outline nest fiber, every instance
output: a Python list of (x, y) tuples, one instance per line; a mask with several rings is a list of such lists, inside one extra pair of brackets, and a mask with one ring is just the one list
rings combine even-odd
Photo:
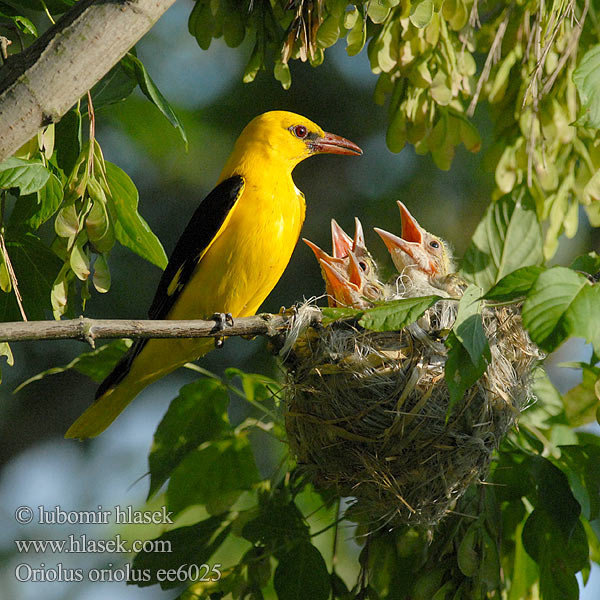
[(398, 332), (373, 332), (362, 329), (355, 323), (340, 321), (317, 327), (302, 327), (314, 306), (301, 307), (282, 354), (288, 374), (286, 406), (286, 427), (291, 450), (318, 488), (333, 488), (339, 495), (353, 497), (352, 517), (362, 521), (394, 526), (400, 523), (434, 525), (448, 512), (470, 484), (485, 478), (493, 452), (531, 398), (530, 387), (531, 371), (540, 354), (523, 330), (519, 310), (515, 306), (484, 309), (483, 320), (491, 351), (491, 361), (485, 374), (452, 409), (448, 418), (449, 395), (443, 372), (447, 355), (442, 336), (452, 325), (456, 316), (456, 302), (443, 300), (430, 309), (419, 321)]

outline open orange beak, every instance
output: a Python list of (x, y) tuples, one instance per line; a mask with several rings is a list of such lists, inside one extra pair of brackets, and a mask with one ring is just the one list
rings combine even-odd
[(343, 258), (347, 257), (350, 253), (359, 250), (366, 250), (364, 234), (362, 225), (359, 219), (355, 216), (355, 228), (354, 239), (350, 238), (334, 219), (331, 220), (331, 228), (333, 252), (333, 257)]
[(424, 241), (423, 230), (402, 202), (396, 201), (401, 212), (402, 224), (402, 236), (400, 237), (379, 228), (373, 228), (382, 239), (392, 256), (399, 252), (403, 252), (413, 259), (414, 263), (425, 272), (431, 275), (435, 272), (435, 266), (429, 259), (423, 245)]
[(331, 224), (332, 248), (333, 256), (337, 258), (345, 258), (352, 249), (353, 241), (345, 232), (333, 218)]
[(344, 155), (362, 155), (362, 149), (354, 143), (340, 136), (330, 133), (324, 132), (323, 136), (317, 137), (309, 142), (309, 147), (313, 153), (326, 153)]
[(417, 259), (417, 249), (420, 244), (404, 240), (404, 239), (379, 228), (374, 228), (385, 244), (391, 254), (401, 251), (407, 254), (416, 261)]
[(359, 249), (366, 250), (366, 247), (364, 233), (362, 225), (358, 217), (355, 217), (355, 231), (352, 248), (352, 251), (355, 252)]
[(332, 265), (336, 265), (339, 269), (345, 269), (345, 263), (342, 257), (331, 256), (323, 250), (318, 246), (306, 238), (301, 239), (309, 246), (315, 255), (318, 261), (322, 260), (327, 262)]
[(360, 289), (355, 283), (353, 283), (343, 276), (341, 272), (325, 260), (319, 260), (323, 275), (325, 280), (328, 297), (329, 306), (353, 306), (359, 297)]

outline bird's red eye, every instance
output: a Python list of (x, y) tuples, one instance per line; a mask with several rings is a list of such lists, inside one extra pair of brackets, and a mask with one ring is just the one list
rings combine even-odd
[(301, 139), (305, 138), (308, 133), (308, 131), (306, 127), (301, 125), (297, 125), (292, 130), (295, 136)]

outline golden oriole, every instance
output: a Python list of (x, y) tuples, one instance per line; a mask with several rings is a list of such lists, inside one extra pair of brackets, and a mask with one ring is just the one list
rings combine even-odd
[[(324, 132), (318, 125), (299, 115), (283, 111), (271, 111), (256, 117), (242, 131), (213, 191), (202, 201), (176, 245), (159, 283), (149, 314), (152, 319), (207, 319), (215, 313), (230, 313), (234, 318), (254, 314), (280, 278), (290, 259), (304, 221), (305, 209), (304, 195), (295, 187), (291, 174), (297, 164), (310, 156), (321, 153), (359, 155), (363, 152), (357, 145), (339, 136)], [(112, 422), (143, 388), (188, 362), (202, 356), (214, 346), (213, 339), (138, 339), (98, 388), (95, 402), (69, 427), (65, 437), (86, 438), (98, 435)]]

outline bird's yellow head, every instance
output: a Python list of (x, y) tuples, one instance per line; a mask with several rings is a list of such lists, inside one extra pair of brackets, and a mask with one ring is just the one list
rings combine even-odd
[(237, 141), (229, 163), (244, 161), (245, 157), (252, 157), (253, 161), (259, 156), (273, 164), (282, 163), (292, 168), (301, 161), (312, 155), (322, 153), (349, 155), (359, 155), (363, 152), (356, 144), (342, 137), (325, 132), (322, 128), (305, 117), (286, 111), (270, 111), (254, 118), (243, 130)]

